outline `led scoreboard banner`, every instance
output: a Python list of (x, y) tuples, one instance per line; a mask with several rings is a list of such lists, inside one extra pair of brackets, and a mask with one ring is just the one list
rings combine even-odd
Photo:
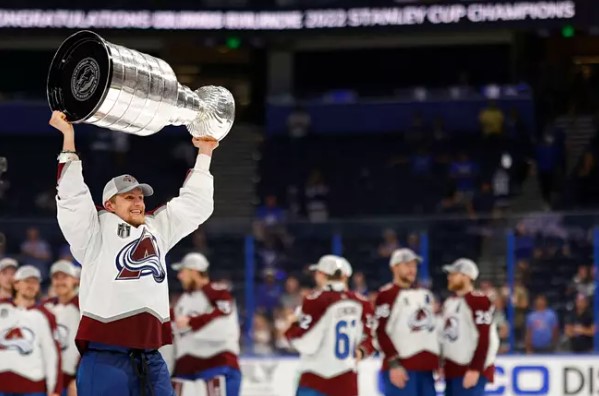
[(436, 4), (422, 4), (416, 3), (386, 7), (366, 7), (327, 9), (248, 11), (152, 10), (124, 10), (32, 9), (0, 9), (0, 29), (129, 29), (152, 30), (245, 30), (260, 31), (352, 29), (359, 28), (425, 26), (441, 26), (448, 25), (465, 26), (527, 24), (533, 26), (552, 21), (572, 21), (584, 12), (577, 8), (577, 2), (572, 0), (560, 1), (530, 1), (492, 2), (447, 2)]

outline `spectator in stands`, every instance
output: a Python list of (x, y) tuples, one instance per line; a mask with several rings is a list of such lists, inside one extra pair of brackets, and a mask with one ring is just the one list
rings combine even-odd
[(504, 127), (504, 115), (503, 111), (499, 108), (494, 100), (488, 102), (488, 106), (480, 111), (479, 116), (479, 120), (482, 133), (486, 137), (496, 137), (502, 135)]
[(506, 302), (504, 296), (498, 295), (494, 302), (495, 307), (494, 316), (494, 321), (497, 327), (500, 343), (499, 349), (498, 353), (502, 354), (510, 352), (509, 335), (509, 324), (507, 319), (505, 310), (506, 306)]
[(257, 297), (256, 299), (257, 309), (271, 316), (273, 311), (279, 304), (283, 291), (276, 279), (276, 271), (272, 268), (266, 268), (263, 272), (263, 282), (257, 286)]
[(47, 279), (48, 275), (48, 266), (51, 259), (51, 250), (49, 244), (40, 237), (39, 229), (35, 227), (30, 227), (26, 232), (26, 240), (21, 245), (21, 252), (24, 263), (35, 266), (40, 272), (43, 280)]
[(454, 187), (450, 187), (445, 196), (441, 200), (437, 207), (437, 211), (441, 214), (450, 215), (473, 215), (474, 213), (472, 209), (471, 203), (469, 200), (465, 200), (458, 192), (458, 190)]
[(282, 246), (286, 246), (289, 242), (289, 237), (286, 228), (286, 215), (284, 210), (279, 206), (277, 196), (270, 194), (265, 197), (263, 205), (257, 208), (256, 213), (256, 219), (253, 225), (254, 235), (259, 242), (263, 242), (266, 248), (275, 251)]
[(576, 300), (575, 308), (566, 321), (565, 333), (569, 340), (571, 351), (576, 353), (591, 352), (593, 348), (593, 339), (595, 332), (595, 328), (592, 313), (589, 306), (588, 298), (582, 294), (578, 294)]
[(570, 299), (576, 295), (583, 295), (587, 297), (591, 297), (594, 295), (594, 291), (595, 287), (593, 279), (590, 272), (589, 266), (585, 265), (579, 265), (577, 272), (571, 281), (567, 289), (566, 294)]
[(311, 117), (309, 113), (301, 106), (297, 106), (290, 114), (288, 117), (287, 122), (288, 133), (291, 138), (297, 139), (302, 138), (308, 135), (310, 131), (311, 127)]
[(512, 299), (512, 303), (514, 306), (515, 313), (514, 322), (514, 331), (516, 339), (520, 342), (524, 339), (526, 327), (526, 318), (529, 307), (529, 293), (521, 278), (517, 277), (515, 281), (513, 293), (510, 297), (509, 293), (507, 297)]
[(420, 238), (418, 234), (419, 233), (413, 232), (409, 234), (407, 238), (405, 247), (410, 249), (415, 252), (419, 252), (420, 250)]
[(529, 259), (533, 257), (533, 253), (535, 246), (535, 241), (533, 236), (533, 232), (528, 228), (524, 222), (520, 222), (515, 229), (515, 250), (516, 258), (521, 259)]
[(535, 310), (528, 314), (526, 321), (526, 337), (525, 341), (526, 351), (528, 354), (537, 353), (551, 353), (555, 351), (559, 337), (559, 324), (557, 315), (553, 309), (549, 308), (546, 297), (541, 294), (536, 297), (535, 302)]
[(354, 272), (351, 282), (352, 285), (351, 290), (363, 296), (368, 296), (369, 291), (365, 276), (363, 272), (359, 271), (355, 273)]
[(305, 197), (306, 213), (309, 221), (314, 223), (318, 222), (318, 223), (327, 221), (329, 216), (328, 207), (328, 199), (329, 189), (320, 170), (315, 169), (311, 173), (305, 186)]
[(290, 275), (285, 282), (284, 291), (280, 298), (280, 306), (284, 308), (293, 310), (297, 307), (301, 305), (302, 297), (300, 291), (300, 284), (298, 278), (294, 276)]
[(459, 192), (469, 196), (473, 193), (476, 179), (479, 172), (479, 167), (477, 163), (470, 159), (467, 153), (462, 151), (458, 155), (457, 159), (450, 164), (449, 169), (449, 176), (454, 182), (456, 187)]
[(553, 191), (554, 182), (557, 176), (557, 172), (561, 161), (561, 150), (558, 146), (555, 137), (550, 134), (545, 134), (540, 142), (535, 146), (535, 156), (537, 173), (542, 196), (547, 206), (551, 205), (551, 195)]
[(378, 248), (378, 256), (381, 258), (390, 258), (391, 254), (397, 249), (401, 247), (399, 240), (396, 233), (393, 229), (388, 228), (383, 231), (382, 236), (383, 240)]
[(487, 296), (491, 301), (495, 301), (498, 297), (498, 293), (496, 288), (493, 285), (491, 281), (487, 280), (481, 280), (479, 284), (479, 290)]
[(480, 188), (475, 194), (472, 203), (473, 209), (475, 213), (488, 216), (492, 214), (495, 207), (495, 203), (496, 199), (492, 189), (491, 183), (488, 181), (483, 181), (480, 186)]
[(284, 210), (279, 206), (277, 197), (271, 194), (266, 196), (264, 200), (264, 205), (258, 207), (256, 213), (256, 218), (267, 226), (272, 226), (285, 222), (285, 217)]
[(285, 331), (288, 329), (289, 325), (288, 317), (293, 314), (294, 310), (287, 308), (277, 308), (274, 313), (274, 346), (277, 352), (281, 354), (293, 354), (294, 351), (285, 335)]
[(251, 334), (253, 345), (252, 353), (256, 355), (265, 356), (273, 354), (273, 329), (271, 324), (266, 315), (259, 313), (255, 313), (253, 320), (253, 324)]

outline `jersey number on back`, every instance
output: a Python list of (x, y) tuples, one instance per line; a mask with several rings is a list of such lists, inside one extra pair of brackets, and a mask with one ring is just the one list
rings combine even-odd
[(341, 320), (336, 324), (335, 329), (335, 354), (336, 358), (341, 360), (345, 359), (349, 357), (353, 350), (352, 342), (352, 338), (356, 324), (356, 320), (352, 320), (349, 324), (346, 320)]
[(475, 310), (475, 324), (478, 325), (489, 325), (492, 323), (493, 319), (493, 310), (485, 311), (481, 310), (477, 310), (476, 312)]

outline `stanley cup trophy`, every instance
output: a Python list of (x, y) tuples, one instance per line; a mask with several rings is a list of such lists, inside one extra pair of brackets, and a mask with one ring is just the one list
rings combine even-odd
[(233, 124), (235, 112), (235, 103), (232, 95), (225, 87), (205, 86), (194, 91), (178, 82), (172, 69), (165, 61), (140, 52), (107, 42), (101, 37), (92, 31), (80, 31), (65, 39), (52, 60), (47, 83), (47, 95), (51, 110), (63, 111), (70, 122), (77, 123), (83, 122), (118, 131), (144, 136), (154, 134), (168, 125), (185, 125), (194, 137), (208, 137), (220, 140), (226, 136)]

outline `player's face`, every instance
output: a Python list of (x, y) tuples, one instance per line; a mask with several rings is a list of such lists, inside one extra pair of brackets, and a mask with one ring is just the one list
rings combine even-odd
[(137, 227), (145, 222), (145, 206), (143, 193), (140, 187), (126, 193), (116, 195), (113, 200), (109, 201), (106, 206), (108, 210), (114, 213), (129, 224)]
[(414, 259), (413, 261), (398, 264), (397, 267), (398, 276), (402, 282), (408, 284), (412, 284), (416, 281), (417, 275), (417, 263)]
[(201, 287), (205, 286), (208, 282), (208, 277), (201, 274), (197, 271), (187, 268), (183, 268), (179, 271), (177, 276), (182, 285), (184, 290), (194, 290)]
[(467, 280), (465, 275), (464, 274), (455, 272), (456, 273), (448, 273), (447, 277), (448, 281), (448, 289), (451, 291), (458, 291), (464, 289), (466, 285)]
[(314, 271), (314, 281), (317, 288), (322, 288), (326, 285), (327, 281), (327, 275), (322, 272), (318, 271)]
[(77, 284), (77, 279), (71, 276), (61, 272), (58, 272), (52, 275), (52, 287), (57, 296), (62, 296), (67, 295), (72, 292), (75, 288)]
[(16, 268), (10, 266), (6, 268), (5, 268), (1, 271), (0, 272), (0, 289), (9, 290), (11, 290), (13, 280), (15, 272), (16, 272)]
[(14, 284), (17, 294), (21, 296), (26, 299), (35, 299), (40, 291), (40, 282), (36, 277), (32, 277), (19, 281)]

